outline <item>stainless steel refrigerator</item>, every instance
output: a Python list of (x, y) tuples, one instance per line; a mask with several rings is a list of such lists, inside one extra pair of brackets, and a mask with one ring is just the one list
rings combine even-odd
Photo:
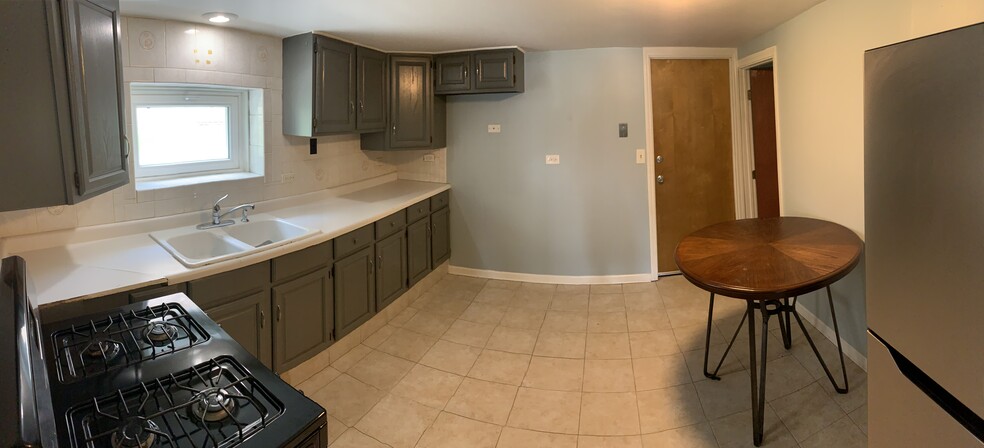
[(866, 279), (868, 329), (869, 447), (984, 447), (984, 260), (984, 23), (962, 28), (867, 51), (865, 55), (865, 93), (864, 103)]

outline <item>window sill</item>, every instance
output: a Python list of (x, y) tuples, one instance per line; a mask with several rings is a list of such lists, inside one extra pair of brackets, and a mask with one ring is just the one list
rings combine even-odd
[(264, 175), (251, 172), (237, 172), (235, 173), (227, 173), (164, 179), (136, 179), (135, 185), (136, 191), (148, 191), (211, 183), (239, 180), (255, 179), (264, 177)]

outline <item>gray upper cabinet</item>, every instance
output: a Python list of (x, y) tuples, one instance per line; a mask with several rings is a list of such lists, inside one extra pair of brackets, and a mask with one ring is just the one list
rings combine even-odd
[(355, 252), (339, 260), (334, 263), (334, 288), (335, 328), (336, 338), (342, 338), (374, 315), (375, 309), (374, 255), (373, 247), (369, 246)]
[(435, 56), (436, 71), (435, 90), (437, 94), (513, 93), (519, 93), (524, 91), (525, 54), (517, 48), (509, 49), (476, 51), (468, 53), (456, 53)]
[(49, 0), (25, 2), (0, 2), (0, 22), (4, 30), (0, 35), (0, 80), (0, 97), (4, 98), (4, 108), (0, 115), (0, 131), (6, 141), (0, 161), (0, 189), (18, 192), (0, 196), (0, 211), (77, 203), (129, 183), (128, 147), (125, 134), (119, 5), (117, 0)]
[(385, 54), (324, 36), (308, 33), (283, 39), (283, 97), (284, 105), (283, 126), (285, 134), (306, 137), (345, 133), (381, 131), (385, 126), (386, 92), (387, 75)]
[(402, 55), (389, 55), (389, 110), (387, 122), (387, 129), (383, 132), (362, 134), (362, 150), (395, 150), (406, 149), (439, 148), (446, 146), (446, 106), (443, 97), (435, 97), (433, 89), (432, 61), (430, 56)]
[(272, 292), (274, 311), (274, 369), (278, 372), (283, 372), (310, 358), (329, 346), (332, 341), (332, 332), (334, 328), (333, 307), (333, 289), (331, 269), (323, 268), (309, 274), (273, 287)]

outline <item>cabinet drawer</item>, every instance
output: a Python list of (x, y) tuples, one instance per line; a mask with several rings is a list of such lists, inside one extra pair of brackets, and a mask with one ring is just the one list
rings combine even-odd
[(375, 223), (375, 234), (377, 239), (381, 239), (392, 234), (397, 232), (405, 226), (407, 221), (406, 210), (401, 210), (380, 220)]
[(331, 240), (305, 249), (276, 258), (272, 261), (272, 268), (271, 277), (273, 282), (277, 283), (307, 272), (311, 271), (318, 267), (330, 264), (333, 260), (333, 246)]
[(258, 264), (211, 276), (190, 282), (188, 288), (188, 296), (203, 309), (218, 305), (233, 300), (251, 292), (269, 287), (270, 263), (263, 262)]
[(406, 209), (407, 215), (407, 222), (412, 223), (430, 214), (430, 199), (426, 199), (411, 206)]
[(350, 232), (334, 239), (334, 250), (336, 258), (341, 258), (369, 245), (373, 240), (373, 224), (370, 224)]
[(431, 211), (432, 210), (436, 211), (449, 205), (449, 199), (450, 191), (445, 191), (430, 198)]

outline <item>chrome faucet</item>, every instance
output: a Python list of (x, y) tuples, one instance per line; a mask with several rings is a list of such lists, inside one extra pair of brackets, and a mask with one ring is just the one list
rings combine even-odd
[(202, 230), (219, 227), (229, 226), (234, 224), (235, 220), (223, 220), (224, 217), (241, 210), (242, 214), (241, 222), (249, 222), (248, 216), (248, 212), (255, 209), (255, 204), (242, 204), (234, 207), (222, 213), (220, 203), (230, 195), (226, 194), (217, 200), (212, 207), (211, 222), (197, 225), (196, 228)]

